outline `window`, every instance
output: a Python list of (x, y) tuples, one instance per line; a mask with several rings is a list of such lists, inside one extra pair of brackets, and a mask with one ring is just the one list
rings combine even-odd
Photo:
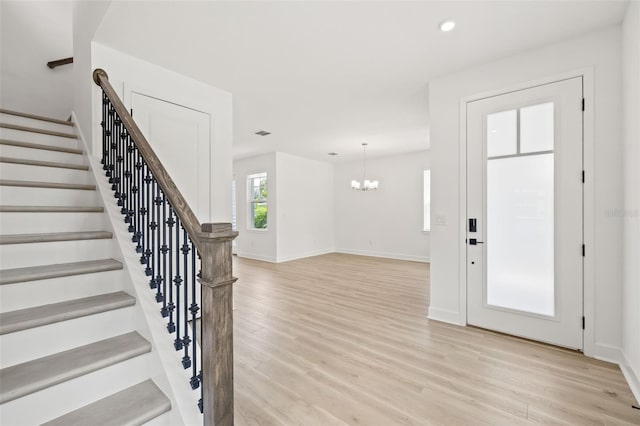
[(249, 229), (267, 229), (267, 173), (261, 173), (248, 176), (249, 212)]
[(424, 201), (423, 220), (423, 231), (430, 231), (430, 191), (430, 170), (424, 170), (423, 185), (423, 197)]

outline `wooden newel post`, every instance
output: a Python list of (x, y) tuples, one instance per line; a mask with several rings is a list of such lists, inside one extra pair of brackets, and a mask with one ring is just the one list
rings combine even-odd
[(234, 422), (233, 350), (233, 329), (232, 292), (233, 284), (237, 279), (232, 276), (232, 241), (237, 235), (230, 223), (202, 223), (202, 232), (197, 236), (202, 244), (200, 250), (201, 260), (202, 334), (203, 408), (204, 426), (232, 426)]

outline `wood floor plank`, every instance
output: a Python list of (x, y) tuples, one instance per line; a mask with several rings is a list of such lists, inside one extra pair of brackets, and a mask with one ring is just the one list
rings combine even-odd
[(234, 289), (236, 309), (234, 313), (236, 396), (236, 424), (495, 424), (640, 424), (640, 412), (631, 408), (633, 396), (617, 366), (585, 357), (579, 353), (471, 327), (460, 327), (428, 320), (429, 264), (338, 254), (330, 254), (278, 264), (273, 264), (238, 258), (234, 259), (235, 275), (240, 278)]

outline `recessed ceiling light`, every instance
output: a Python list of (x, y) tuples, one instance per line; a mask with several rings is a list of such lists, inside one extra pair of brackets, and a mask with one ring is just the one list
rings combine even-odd
[(439, 26), (440, 30), (443, 32), (448, 32), (452, 30), (453, 30), (456, 25), (456, 23), (452, 20), (446, 20), (442, 22), (441, 22)]
[(331, 156), (335, 156), (339, 155), (338, 153), (334, 152), (329, 152), (328, 155)]
[(256, 135), (265, 136), (269, 135), (272, 133), (262, 130), (260, 130), (255, 132)]

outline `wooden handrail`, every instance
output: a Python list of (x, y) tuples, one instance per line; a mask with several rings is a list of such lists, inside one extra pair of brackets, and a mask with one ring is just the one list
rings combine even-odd
[(202, 232), (202, 227), (197, 217), (183, 196), (151, 147), (149, 143), (139, 128), (113, 88), (110, 84), (107, 73), (102, 69), (96, 69), (93, 73), (93, 79), (96, 84), (101, 87), (111, 102), (116, 112), (147, 164), (152, 174), (163, 191), (169, 202), (182, 222), (189, 235), (193, 240), (199, 250), (203, 249), (201, 239), (197, 237)]
[(70, 64), (72, 64), (74, 61), (73, 57), (69, 57), (61, 59), (47, 62), (47, 67), (51, 69), (53, 69), (59, 66)]
[[(195, 246), (201, 261), (201, 269), (198, 281), (201, 285), (202, 356), (201, 361), (202, 410), (204, 415), (204, 426), (233, 426), (234, 420), (233, 351), (233, 323), (232, 288), (236, 279), (232, 275), (232, 241), (238, 234), (229, 223), (207, 223), (201, 224), (115, 91), (110, 84), (107, 73), (101, 69), (96, 69), (93, 73), (93, 81), (100, 86), (115, 112), (115, 117), (120, 120), (116, 126), (119, 130), (121, 122), (155, 180)], [(171, 285), (172, 277), (166, 277), (164, 281)], [(197, 311), (195, 304), (194, 319)], [(149, 275), (153, 276), (151, 268)]]

